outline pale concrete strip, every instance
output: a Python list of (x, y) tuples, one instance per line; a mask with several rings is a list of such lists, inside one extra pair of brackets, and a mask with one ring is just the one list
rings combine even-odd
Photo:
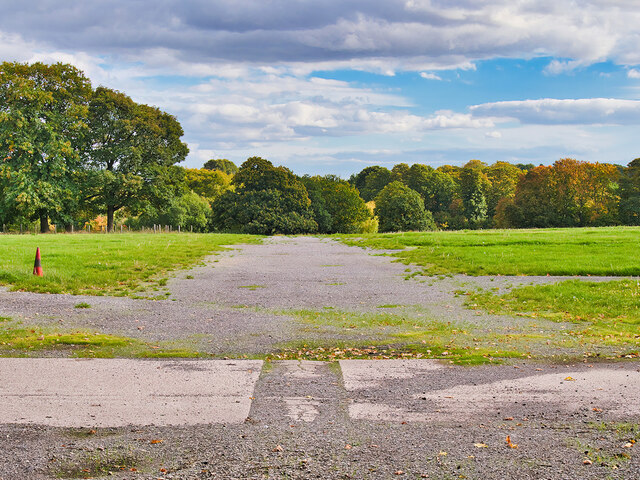
[(345, 388), (350, 391), (354, 391), (376, 387), (383, 384), (386, 380), (395, 379), (409, 379), (422, 374), (442, 369), (443, 367), (438, 361), (434, 360), (406, 359), (408, 360), (343, 360), (339, 362), (342, 371)]
[[(451, 369), (436, 369), (431, 360), (413, 360), (404, 365), (398, 361), (354, 361), (340, 361), (346, 388), (354, 393), (353, 403), (348, 407), (351, 418), (370, 420), (431, 422), (502, 414), (503, 416), (525, 404), (540, 403), (548, 405), (548, 409), (570, 413), (596, 409), (610, 416), (622, 418), (640, 414), (640, 371), (612, 367), (573, 371), (568, 369), (560, 373), (534, 375), (473, 385), (463, 384), (435, 391), (430, 387), (437, 375), (456, 375)], [(379, 392), (385, 393), (384, 380), (404, 379), (400, 384), (394, 383), (399, 398), (394, 399), (388, 392), (376, 401), (358, 398), (364, 390), (370, 395)], [(408, 400), (413, 404), (410, 410), (402, 407)]]
[(162, 361), (119, 359), (93, 359), (89, 360), (5, 358), (0, 360), (0, 423), (15, 423), (38, 424), (62, 427), (115, 427), (129, 425), (188, 425), (222, 423), (241, 423), (248, 416), (254, 389), (262, 367), (262, 361), (228, 361), (218, 360), (196, 361)]

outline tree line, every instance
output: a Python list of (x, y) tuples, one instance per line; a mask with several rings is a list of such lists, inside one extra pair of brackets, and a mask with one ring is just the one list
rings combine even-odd
[(423, 164), (399, 163), (390, 169), (372, 165), (344, 180), (335, 175), (300, 176), (261, 157), (251, 157), (239, 167), (227, 159), (211, 159), (200, 170), (180, 167), (189, 150), (181, 140), (183, 130), (176, 118), (156, 108), (134, 102), (127, 94), (100, 86), (94, 89), (82, 72), (69, 64), (26, 64), (5, 62), (0, 67), (0, 222), (9, 228), (37, 221), (42, 232), (49, 231), (51, 222), (71, 230), (99, 220), (108, 232), (118, 223), (134, 229), (160, 224), (198, 231), (268, 234), (389, 232), (412, 230), (636, 225), (640, 224), (640, 158), (625, 166), (560, 159), (549, 167), (498, 162), (491, 165), (473, 159), (462, 167), (446, 165), (436, 168)]

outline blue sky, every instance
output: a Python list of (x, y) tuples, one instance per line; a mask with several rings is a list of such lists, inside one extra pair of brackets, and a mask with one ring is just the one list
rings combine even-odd
[(184, 166), (199, 167), (209, 158), (228, 158), (239, 164), (256, 154), (301, 173), (349, 175), (373, 164), (392, 166), (396, 162), (461, 165), (474, 158), (490, 163), (501, 160), (517, 163), (549, 164), (562, 157), (626, 164), (640, 155), (637, 134), (640, 121), (640, 4), (634, 0), (352, 0), (158, 0), (152, 3), (142, 1), (34, 0), (23, 5), (0, 0), (4, 18), (0, 30), (0, 59), (10, 61), (69, 62), (84, 70), (94, 83), (121, 90), (140, 102), (156, 105), (180, 119), (191, 152)]

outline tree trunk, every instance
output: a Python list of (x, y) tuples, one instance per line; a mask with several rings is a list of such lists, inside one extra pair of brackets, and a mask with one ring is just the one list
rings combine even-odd
[(107, 232), (109, 233), (113, 231), (114, 211), (114, 207), (109, 205), (107, 208)]
[(40, 214), (40, 232), (43, 233), (48, 233), (49, 231), (49, 225), (48, 216), (46, 212)]

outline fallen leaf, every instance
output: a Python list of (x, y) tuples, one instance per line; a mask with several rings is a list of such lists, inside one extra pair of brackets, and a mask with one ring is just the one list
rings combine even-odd
[(589, 459), (585, 459), (583, 462), (584, 465), (591, 465), (594, 463)]
[(486, 444), (482, 443), (476, 443), (473, 445), (477, 448), (488, 448), (488, 446)]
[(599, 413), (603, 411), (602, 409), (595, 407), (592, 410), (595, 412)]
[(438, 456), (447, 456), (448, 454), (448, 453), (444, 451), (440, 451), (438, 454)]
[(519, 448), (517, 444), (512, 443), (512, 442), (509, 435), (508, 437), (507, 435), (506, 440), (507, 446), (512, 449), (516, 449)]
[(349, 450), (353, 448), (351, 445), (347, 444), (344, 448), (347, 450)]
[(398, 470), (393, 473), (396, 475), (404, 475), (405, 472), (401, 470)]
[(271, 451), (276, 452), (282, 452), (284, 450), (282, 446), (280, 445), (278, 445)]
[(515, 419), (512, 417), (506, 417), (502, 419), (505, 421), (512, 421)]
[(575, 379), (570, 376), (567, 377), (563, 380), (568, 381), (576, 381)]
[(622, 448), (629, 448), (633, 447), (633, 443), (629, 442), (628, 442), (622, 446), (624, 447)]
[(152, 439), (150, 442), (150, 444), (158, 444), (163, 443), (163, 440), (161, 439)]

